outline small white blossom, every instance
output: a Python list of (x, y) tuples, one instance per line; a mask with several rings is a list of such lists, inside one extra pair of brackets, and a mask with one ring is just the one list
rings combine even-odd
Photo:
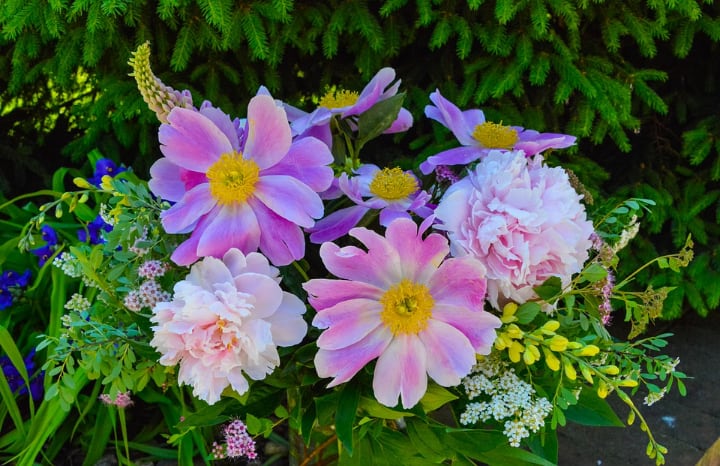
[(64, 308), (68, 310), (81, 311), (85, 311), (89, 309), (91, 305), (90, 301), (82, 295), (78, 293), (74, 293), (64, 306)]

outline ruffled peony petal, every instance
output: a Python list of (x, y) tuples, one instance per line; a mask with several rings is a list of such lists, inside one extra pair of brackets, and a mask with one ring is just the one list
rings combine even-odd
[(397, 335), (390, 344), (380, 356), (377, 362), (373, 379), (373, 388), (376, 399), (382, 404), (389, 407), (396, 407), (400, 396), (403, 408), (408, 409), (416, 405), (424, 395), (427, 389), (427, 352), (419, 338), (415, 335)]
[(280, 287), (276, 281), (270, 277), (260, 274), (247, 272), (235, 277), (234, 282), (237, 291), (253, 296), (253, 316), (256, 318), (267, 318), (276, 312), (283, 300), (283, 293)]
[(378, 328), (359, 341), (340, 350), (329, 350), (319, 349), (314, 359), (315, 366), (318, 376), (322, 378), (335, 377), (327, 386), (332, 387), (348, 381), (369, 362), (376, 358), (385, 351), (392, 338), (391, 332), (383, 326)]
[(301, 229), (295, 224), (281, 217), (273, 212), (260, 202), (252, 198), (250, 202), (256, 215), (260, 230), (262, 231), (259, 247), (262, 252), (267, 256), (274, 265), (278, 266), (287, 265), (296, 260), (303, 258), (305, 253), (305, 238)]
[(231, 143), (221, 129), (216, 126), (210, 119), (194, 110), (177, 107), (173, 107), (168, 116), (169, 124), (162, 124), (159, 130), (159, 138), (162, 153), (171, 161), (182, 168), (203, 173), (224, 153), (233, 153), (234, 149)]
[(300, 181), (290, 176), (280, 175), (272, 175), (268, 176), (262, 176), (256, 185), (255, 197), (271, 210), (281, 217), (297, 225), (304, 227), (313, 227), (314, 219), (322, 217), (324, 210), (324, 206), (318, 194)]
[(286, 155), (291, 145), (291, 132), (287, 117), (284, 109), (276, 104), (272, 97), (265, 95), (259, 95), (252, 98), (249, 103), (247, 116), (248, 124), (247, 138), (243, 152), (245, 158), (251, 159), (263, 170), (273, 166), (282, 160)]
[(292, 144), (286, 156), (276, 164), (262, 172), (262, 176), (273, 175), (286, 175), (296, 178), (311, 188), (314, 192), (322, 192), (329, 188), (334, 178), (333, 170), (329, 165), (334, 161), (328, 146), (318, 139), (311, 137), (305, 137)]
[(203, 220), (202, 225), (192, 234), (200, 237), (197, 249), (197, 254), (202, 257), (207, 256), (221, 257), (230, 249), (234, 247), (239, 249), (245, 253), (249, 253), (257, 250), (260, 240), (260, 228), (255, 214), (247, 203), (226, 205), (216, 209)]
[[(364, 299), (379, 300), (385, 290), (374, 285), (368, 283), (357, 281), (322, 279), (314, 279), (303, 284), (303, 287), (308, 294), (308, 299), (310, 303), (316, 310), (321, 311), (331, 307), (341, 302), (351, 299)], [(320, 326), (320, 328), (327, 328), (328, 322), (326, 326)]]
[(295, 345), (301, 342), (307, 333), (308, 326), (302, 316), (306, 311), (305, 304), (296, 296), (284, 291), (282, 301), (274, 314), (266, 319), (272, 324), (271, 330), (273, 339), (276, 345), (285, 347)]
[(467, 337), (455, 327), (443, 322), (431, 319), (426, 329), (417, 335), (427, 351), (432, 356), (427, 358), (427, 372), (430, 377), (441, 386), (449, 387), (459, 385), (462, 378), (469, 374), (476, 361), (475, 352), (473, 346)]
[(207, 184), (202, 184), (197, 186), (185, 193), (181, 200), (166, 210), (161, 213), (161, 221), (164, 229), (169, 233), (182, 233), (186, 232), (198, 222), (200, 218), (209, 212), (217, 205), (217, 200), (211, 195)]
[(233, 283), (233, 276), (222, 260), (210, 257), (203, 261), (194, 265), (191, 269), (185, 280), (204, 289), (209, 292), (214, 292), (216, 284), (223, 283)]

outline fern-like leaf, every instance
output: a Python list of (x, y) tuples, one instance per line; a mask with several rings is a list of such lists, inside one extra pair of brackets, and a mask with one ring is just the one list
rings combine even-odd
[(232, 16), (232, 4), (231, 0), (196, 0), (207, 23), (215, 27), (219, 31), (224, 34), (228, 32), (230, 27), (230, 19)]
[(174, 71), (179, 71), (184, 70), (187, 66), (193, 51), (194, 51), (193, 29), (189, 24), (185, 24), (180, 30), (177, 36), (170, 61), (171, 67)]
[(268, 45), (268, 39), (262, 22), (258, 15), (251, 10), (248, 14), (244, 15), (241, 20), (241, 26), (248, 43), (251, 55), (254, 59), (266, 59), (269, 54)]

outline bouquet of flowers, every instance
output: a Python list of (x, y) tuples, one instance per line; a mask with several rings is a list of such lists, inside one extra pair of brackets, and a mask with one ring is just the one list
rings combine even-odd
[[(360, 93), (332, 87), (309, 112), (276, 99), (263, 87), (250, 100), (244, 118), (233, 118), (206, 101), (197, 107), (189, 91), (177, 91), (161, 82), (150, 69), (150, 47), (144, 43), (129, 60), (140, 92), (159, 120), (158, 139), (163, 156), (151, 166), (149, 181), (93, 152), (94, 176), (74, 178), (75, 190), (55, 193), (55, 199), (38, 207), (20, 235), (19, 248), (36, 253), (53, 277), (53, 299), (62, 305), (35, 351), (46, 355), (43, 367), (47, 413), (92, 412), (98, 428), (123, 464), (141, 457), (174, 457), (184, 464), (230, 457), (260, 458), (268, 464), (286, 457), (299, 464), (395, 464), (400, 457), (407, 464), (556, 464), (558, 456), (557, 428), (569, 421), (597, 425), (624, 425), (604, 399), (615, 395), (627, 405), (626, 423), (637, 421), (648, 436), (647, 455), (661, 465), (667, 450), (656, 441), (632, 398), (640, 389), (650, 405), (674, 386), (684, 394), (683, 373), (676, 370), (677, 360), (660, 353), (668, 334), (638, 339), (649, 322), (659, 314), (668, 289), (628, 290), (634, 276), (616, 277), (618, 254), (634, 236), (652, 201), (636, 198), (597, 207), (574, 173), (549, 163), (549, 152), (573, 146), (576, 138), (487, 121), (481, 109), (462, 110), (435, 90), (423, 114), (453, 134), (452, 147), (405, 166), (380, 166), (362, 161), (367, 142), (412, 128), (413, 118), (392, 68), (381, 69)], [(644, 265), (676, 269), (692, 260), (690, 238), (682, 250)], [(46, 432), (14, 457), (31, 463), (50, 434)], [(606, 326), (616, 318), (633, 323), (627, 340), (611, 336)]]

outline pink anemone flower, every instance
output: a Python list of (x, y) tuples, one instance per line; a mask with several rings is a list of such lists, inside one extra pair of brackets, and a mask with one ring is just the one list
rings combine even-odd
[(313, 279), (304, 284), (310, 303), (318, 312), (313, 321), (315, 327), (325, 329), (317, 341), (319, 350), (315, 358), (315, 366), (319, 377), (333, 377), (329, 388), (346, 382), (371, 361), (378, 358), (374, 370), (373, 387), (375, 398), (384, 405), (394, 407), (401, 398), (403, 408), (410, 408), (417, 404), (427, 391), (428, 377), (441, 386), (455, 386), (469, 373), (476, 360), (476, 354), (489, 354), (501, 323), (498, 317), (483, 310), (486, 289), (485, 268), (480, 262), (470, 257), (445, 259), (449, 251), (448, 241), (439, 234), (422, 235), (432, 221), (427, 219), (419, 228), (412, 220), (401, 218), (390, 223), (384, 237), (366, 228), (353, 228), (349, 234), (368, 247), (366, 251), (354, 246), (340, 247), (328, 241), (321, 246), (320, 255), (327, 269), (341, 279)]
[[(362, 114), (377, 103), (397, 95), (401, 80), (392, 83), (396, 75), (393, 68), (386, 67), (379, 70), (371, 80), (359, 94), (353, 91), (341, 90), (330, 92), (321, 98), (319, 105), (313, 112), (309, 113), (285, 104), (292, 127), (293, 134), (301, 137), (312, 136), (322, 140), (331, 148), (332, 142), (332, 136), (330, 126), (330, 120), (335, 115), (345, 118)], [(385, 132), (387, 134), (402, 132), (412, 127), (413, 119), (411, 113), (402, 107), (397, 117)]]
[(428, 205), (431, 195), (419, 188), (419, 180), (409, 171), (404, 171), (397, 167), (381, 169), (373, 164), (364, 164), (355, 170), (355, 176), (351, 177), (344, 173), (340, 177), (337, 184), (341, 193), (346, 195), (355, 205), (337, 210), (317, 222), (314, 227), (307, 230), (313, 243), (321, 243), (334, 240), (346, 234), (361, 221), (369, 211), (379, 210), (379, 224), (386, 227), (397, 218), (411, 218), (411, 212), (425, 219), (433, 211)]
[(328, 165), (334, 160), (327, 146), (311, 136), (294, 142), (285, 111), (269, 95), (258, 95), (250, 100), (246, 121), (231, 121), (229, 116), (212, 106), (199, 110), (174, 107), (167, 117), (168, 123), (160, 125), (159, 138), (164, 156), (151, 167), (150, 188), (157, 196), (175, 203), (161, 214), (162, 225), (168, 233), (192, 233), (175, 251), (171, 259), (179, 265), (188, 265), (205, 256), (220, 257), (233, 246), (248, 254), (259, 249), (276, 265), (285, 265), (304, 256), (305, 240), (301, 227), (313, 227), (315, 219), (323, 217), (324, 207), (318, 193), (327, 189), (333, 181), (333, 171)]
[(424, 109), (427, 117), (437, 121), (452, 131), (461, 146), (441, 152), (430, 157), (420, 165), (420, 169), (423, 174), (430, 174), (437, 166), (446, 165), (466, 165), (475, 161), (485, 155), (491, 150), (523, 150), (526, 156), (532, 156), (551, 148), (559, 149), (571, 146), (575, 143), (576, 137), (568, 135), (553, 133), (542, 133), (517, 126), (505, 126), (501, 124), (486, 121), (484, 114), (480, 109), (473, 109), (462, 111), (454, 104), (445, 98), (437, 90), (429, 96), (435, 106), (429, 105)]

